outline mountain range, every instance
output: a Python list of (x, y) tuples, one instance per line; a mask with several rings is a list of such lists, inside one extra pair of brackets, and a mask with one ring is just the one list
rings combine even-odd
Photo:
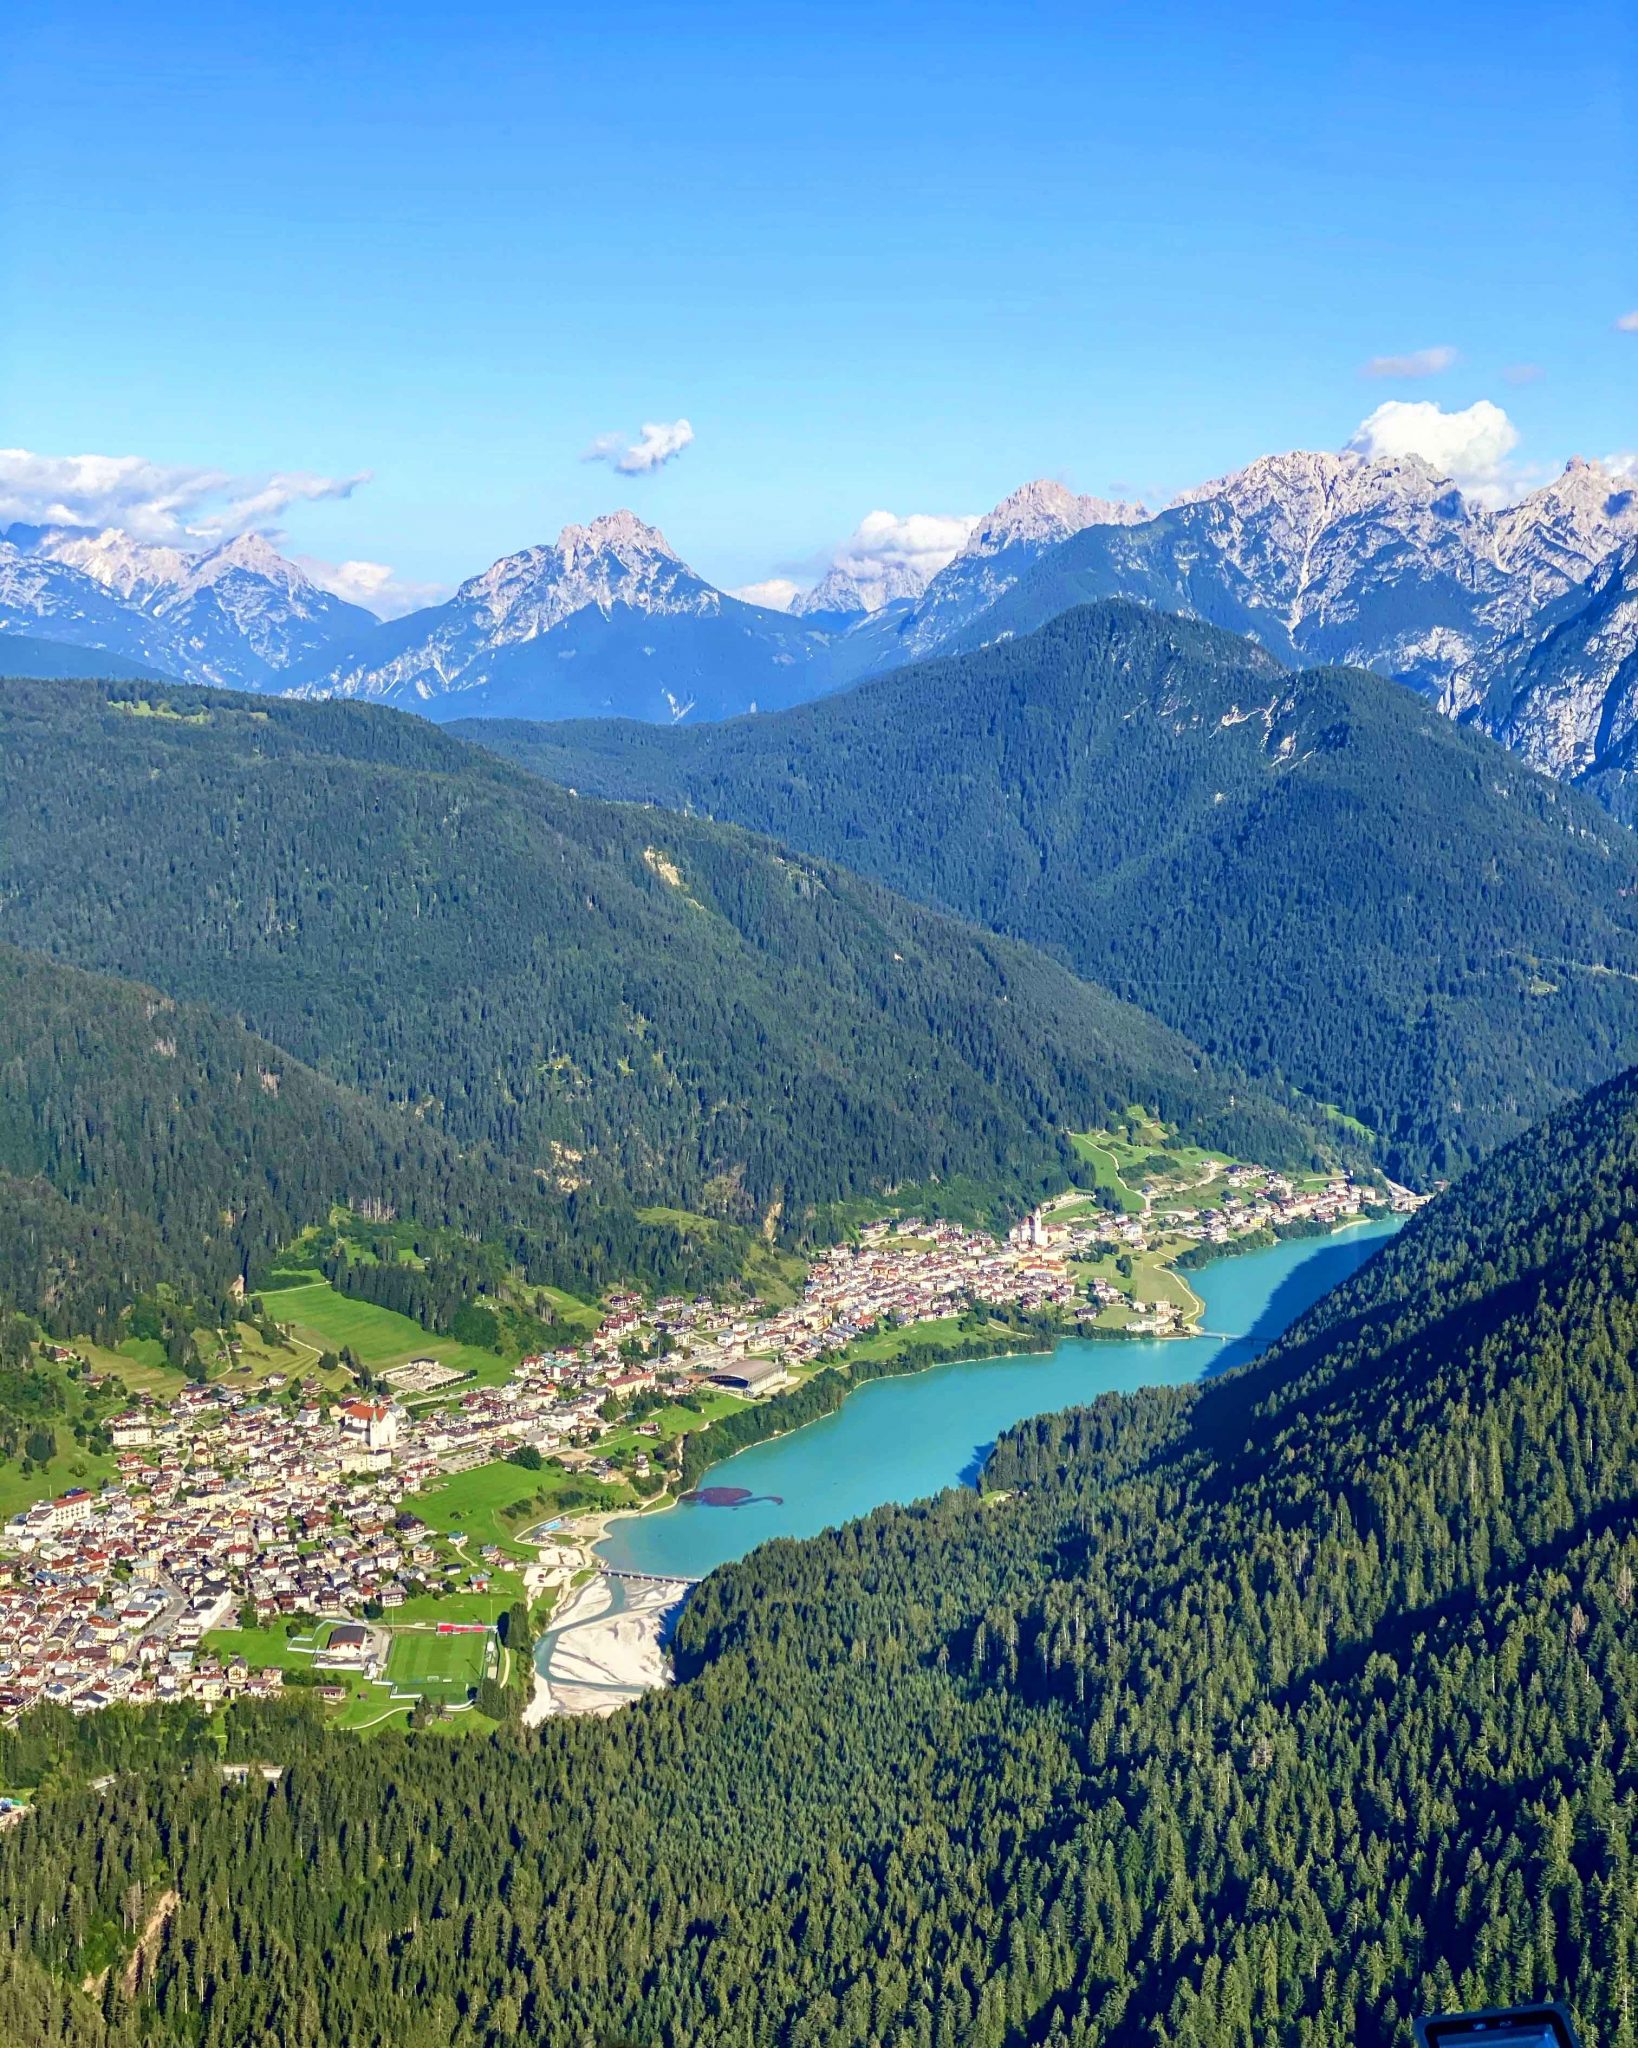
[[(1499, 510), (1472, 498), (1420, 459), (1300, 451), (1270, 457), (1190, 491), (1158, 514), (1038, 479), (1001, 501), (936, 575), (906, 564), (840, 564), (784, 612), (730, 595), (695, 573), (657, 529), (625, 510), (563, 529), (556, 541), (503, 557), (439, 604), (386, 623), (324, 590), (261, 537), (247, 534), (199, 555), (119, 534), (13, 528), (0, 544), (0, 634), (71, 643), (160, 676), (310, 697), (355, 697), (445, 718), (617, 716), (692, 723), (791, 707), (916, 660), (1027, 633), (1078, 602), (1120, 596), (1248, 635), (1288, 667), (1335, 662), (1373, 668), (1425, 693), (1558, 773), (1582, 774), (1625, 727), (1610, 681), (1636, 644), (1631, 617), (1609, 594), (1610, 561), (1638, 538), (1638, 487), (1606, 465), (1575, 459), (1561, 475)], [(1568, 656), (1574, 618), (1596, 636), (1588, 658)]]
[(454, 729), (578, 790), (729, 819), (870, 875), (895, 890), (1038, 946), (1244, 1070), (1289, 1084), (1355, 1118), (1391, 1174), (1420, 1183), (1459, 1170), (1543, 1110), (1620, 1066), (1638, 1039), (1638, 843), (1588, 799), (1441, 714), (1430, 700), (1364, 669), (1284, 669), (1266, 649), (1226, 631), (1114, 599), (1063, 613), (1030, 636), (902, 668), (843, 693), (772, 716), (669, 731), (633, 722), (469, 723)]
[(595, 715), (606, 711), (658, 720), (718, 718), (803, 700), (869, 669), (866, 655), (850, 668), (836, 630), (743, 602), (710, 585), (683, 562), (658, 530), (623, 510), (561, 532), (555, 543), (509, 555), (461, 585), (448, 602), (348, 636), (286, 674), (281, 687), (302, 697), (350, 697), (415, 709), (436, 719), (459, 715), (519, 715), (546, 704), (554, 715)]
[(0, 538), (0, 636), (31, 635), (113, 656), (153, 673), (191, 682), (269, 690), (342, 635), (378, 624), (371, 614), (323, 589), (261, 536), (246, 532), (200, 554), (140, 541), (114, 528), (95, 533), (61, 528), (38, 530), (13, 528)]
[(1638, 541), (1631, 541), (1605, 557), (1591, 577), (1550, 603), (1476, 665), (1459, 714), (1555, 775), (1578, 780), (1630, 823), (1632, 810), (1628, 779), (1632, 737), (1638, 726)]
[(1261, 459), (1235, 475), (1192, 491), (1154, 519), (1129, 527), (1094, 524), (1045, 553), (997, 602), (916, 652), (953, 651), (1033, 629), (1074, 603), (1121, 596), (1248, 634), (1288, 665), (1335, 662), (1377, 669), (1462, 709), (1477, 687), (1471, 678), (1480, 653), (1586, 577), (1611, 550), (1638, 534), (1638, 490), (1597, 463), (1573, 461), (1560, 477), (1498, 512), (1470, 499), (1422, 459), (1302, 452)]

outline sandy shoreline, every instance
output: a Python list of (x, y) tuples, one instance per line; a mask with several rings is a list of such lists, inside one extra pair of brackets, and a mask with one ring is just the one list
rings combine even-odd
[(687, 1593), (687, 1580), (628, 1580), (609, 1577), (597, 1568), (595, 1547), (615, 1515), (603, 1514), (578, 1519), (539, 1543), (539, 1562), (526, 1567), (524, 1576), (531, 1603), (548, 1591), (556, 1592), (545, 1674), (536, 1667), (531, 1697), (523, 1716), (524, 1726), (533, 1728), (556, 1714), (606, 1714), (671, 1680), (662, 1642), (667, 1618)]
[(600, 1574), (574, 1591), (552, 1630), (547, 1676), (539, 1681), (546, 1694), (546, 1713), (605, 1714), (670, 1681), (671, 1673), (662, 1645), (666, 1620), (689, 1589), (686, 1581), (629, 1581)]

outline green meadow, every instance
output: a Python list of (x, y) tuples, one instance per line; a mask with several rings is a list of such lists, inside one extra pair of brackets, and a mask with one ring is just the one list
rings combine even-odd
[(430, 1334), (408, 1317), (363, 1299), (343, 1295), (321, 1277), (267, 1292), (262, 1296), (268, 1317), (288, 1329), (296, 1340), (316, 1352), (350, 1349), (366, 1368), (377, 1373), (419, 1357), (434, 1357), (453, 1371), (473, 1374), (481, 1384), (499, 1384), (508, 1377), (516, 1361), (491, 1351)]

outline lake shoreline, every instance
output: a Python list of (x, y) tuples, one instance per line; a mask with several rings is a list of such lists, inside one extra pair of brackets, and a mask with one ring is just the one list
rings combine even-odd
[[(1196, 1372), (1186, 1374), (1183, 1381), (1208, 1374), (1223, 1352), (1256, 1337), (1261, 1346), (1270, 1342), (1301, 1313), (1306, 1301), (1297, 1302), (1277, 1329), (1259, 1330), (1268, 1308), (1282, 1298), (1305, 1269), (1312, 1269), (1328, 1249), (1334, 1251), (1351, 1239), (1357, 1240), (1361, 1224), (1369, 1228), (1371, 1241), (1384, 1241), (1392, 1232), (1383, 1228), (1385, 1219), (1354, 1219), (1321, 1236), (1295, 1238), (1246, 1256), (1211, 1260), (1194, 1271), (1232, 1280), (1257, 1274), (1272, 1259), (1277, 1261), (1272, 1291), (1267, 1296), (1215, 1320), (1244, 1322), (1242, 1329), (1157, 1333), (1138, 1338), (1103, 1332), (1095, 1339), (1066, 1330), (1028, 1346), (969, 1358), (935, 1358), (906, 1365), (900, 1372), (876, 1372), (861, 1380), (841, 1368), (826, 1368), (842, 1372), (843, 1393), (836, 1406), (778, 1428), (753, 1443), (736, 1447), (695, 1475), (695, 1484), (742, 1458), (756, 1458), (800, 1438), (818, 1422), (838, 1428), (854, 1408), (852, 1396), (876, 1387), (884, 1396), (905, 1394), (935, 1371), (961, 1373), (970, 1367), (986, 1375), (993, 1366), (996, 1379), (1021, 1365), (1050, 1370), (1052, 1360), (1075, 1358), (1089, 1364), (1097, 1353), (1095, 1369), (1098, 1385), (1079, 1388), (1060, 1401), (1031, 1382), (1021, 1398), (1014, 1387), (1013, 1406), (996, 1420), (995, 1433), (1033, 1414), (1092, 1399), (1104, 1391), (1131, 1391), (1138, 1386), (1168, 1381), (1176, 1377), (1169, 1366), (1152, 1375), (1143, 1368), (1170, 1353), (1175, 1359), (1178, 1342), (1211, 1347), (1201, 1359)], [(591, 1678), (594, 1689), (588, 1690), (576, 1711), (605, 1711), (621, 1701), (594, 1688), (604, 1686), (622, 1688), (634, 1667), (635, 1647), (628, 1641), (612, 1641), (604, 1647), (594, 1633), (602, 1610), (590, 1601), (572, 1611), (563, 1607), (542, 1639), (541, 1662), (548, 1662), (554, 1653), (552, 1646), (558, 1630), (568, 1625), (576, 1635), (591, 1629), (585, 1640), (575, 1644), (576, 1655), (590, 1651), (593, 1665), (600, 1660), (613, 1668)], [(625, 1531), (650, 1522), (657, 1516), (668, 1517), (680, 1506), (678, 1496), (669, 1490), (642, 1507), (578, 1518), (553, 1535), (560, 1547), (573, 1546), (584, 1569), (609, 1563), (599, 1552), (617, 1526)], [(622, 1567), (653, 1573), (657, 1579), (668, 1579), (684, 1594), (689, 1583), (744, 1550), (710, 1556), (712, 1545), (706, 1544), (708, 1556), (682, 1564), (673, 1554), (663, 1563), (641, 1554), (618, 1553)], [(665, 1682), (667, 1674), (659, 1649), (667, 1617), (678, 1603), (675, 1599), (646, 1619), (645, 1627), (650, 1640), (644, 1654), (653, 1653), (647, 1668), (657, 1682)], [(967, 1461), (960, 1470), (932, 1474), (919, 1490), (902, 1498), (918, 1498), (952, 1484), (976, 1484)], [(843, 1505), (819, 1526), (832, 1526), (883, 1503), (880, 1497), (851, 1506)], [(759, 1517), (757, 1543), (775, 1536), (813, 1534), (813, 1529), (766, 1526)], [(1310, 1301), (1328, 1290), (1329, 1281), (1309, 1294)], [(577, 1604), (585, 1591), (585, 1582), (575, 1591)], [(741, 1511), (725, 1509), (712, 1512), (727, 1515)], [(895, 1490), (881, 1498), (901, 1498)], [(605, 1647), (616, 1653), (611, 1657), (602, 1655)]]

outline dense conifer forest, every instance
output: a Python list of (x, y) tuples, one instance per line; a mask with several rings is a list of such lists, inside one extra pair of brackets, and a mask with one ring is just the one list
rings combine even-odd
[[(513, 2048), (522, 2041), (926, 2048), (1096, 2042), (1402, 2044), (1410, 2011), (1559, 1992), (1573, 2000), (1592, 2048), (1630, 2042), (1638, 1928), (1633, 1836), (1638, 1804), (1638, 1077), (1627, 1075), (1553, 1118), (1472, 1173), (1246, 1370), (1199, 1386), (1121, 1397), (1020, 1426), (994, 1449), (983, 1495), (958, 1490), (806, 1543), (773, 1542), (708, 1579), (682, 1617), (678, 1685), (608, 1720), (502, 1731), (481, 1751), (432, 1733), (359, 1742), (329, 1737), (297, 1708), (195, 1724), (109, 1714), (52, 1750), (25, 1724), (0, 1752), (0, 1768), (45, 1774), (36, 1811), (0, 1839), (0, 2017), (17, 2048)], [(224, 1782), (218, 1757), (277, 1755), (280, 1781)]]
[(622, 724), (476, 724), (459, 729), (566, 785), (730, 818), (866, 872), (891, 887), (1036, 944), (1259, 1076), (1284, 1078), (1368, 1125), (1387, 1170), (1422, 1184), (1460, 1169), (1552, 1106), (1624, 1066), (1638, 1049), (1638, 845), (1588, 798), (1553, 782), (1390, 681), (1356, 670), (1287, 673), (1248, 640), (1118, 601), (1075, 610), (1028, 637), (914, 667), (788, 713), (684, 730)]
[(341, 1087), (233, 1021), (142, 987), (0, 945), (0, 1299), (38, 1319), (55, 1335), (115, 1336), (121, 1311), (161, 1283), (220, 1320), (230, 1289), (254, 1277), (299, 1231), (340, 1205), (379, 1215), (400, 1210), (493, 1247), (485, 1269), (515, 1265), (527, 1276), (594, 1292), (621, 1277), (685, 1289), (720, 1285), (739, 1271), (734, 1231), (708, 1233), (675, 1220), (643, 1222), (616, 1189), (587, 1189), (568, 1196), (516, 1163), (460, 1147), (423, 1118)]
[(1065, 1135), (1142, 1101), (1195, 1137), (1248, 1157), (1300, 1161), (1328, 1142), (1309, 1115), (1037, 953), (908, 904), (828, 863), (792, 857), (740, 831), (575, 797), (403, 714), (337, 703), (306, 704), (135, 684), (11, 683), (0, 686), (0, 834), (6, 854), (0, 937), (86, 968), (136, 979), (234, 1018), (339, 1084), (416, 1115), (461, 1146), (486, 1146), (568, 1190), (583, 1182), (799, 1237), (826, 1205), (905, 1186), (964, 1179), (990, 1192), (1003, 1214), (1073, 1174)]

